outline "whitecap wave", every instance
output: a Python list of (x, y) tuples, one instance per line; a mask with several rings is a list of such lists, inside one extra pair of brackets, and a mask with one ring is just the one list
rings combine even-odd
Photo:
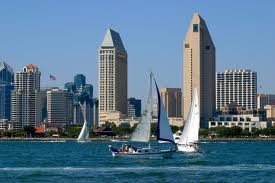
[(174, 166), (152, 167), (143, 167), (145, 166), (139, 167), (6, 167), (0, 168), (0, 171), (7, 171), (11, 172), (13, 171), (18, 172), (16, 171), (25, 172), (39, 171), (46, 172), (64, 172), (68, 171), (73, 172), (78, 172), (82, 171), (89, 172), (111, 172), (109, 173), (116, 172), (140, 172), (144, 171), (155, 172), (169, 172), (192, 171), (214, 172), (225, 171), (252, 171), (271, 170), (275, 170), (275, 165), (267, 164), (239, 164), (235, 165), (215, 166), (205, 166), (195, 165), (179, 167)]

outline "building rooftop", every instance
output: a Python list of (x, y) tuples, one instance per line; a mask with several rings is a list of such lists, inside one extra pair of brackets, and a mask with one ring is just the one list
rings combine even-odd
[(104, 39), (101, 45), (101, 47), (114, 47), (122, 51), (126, 52), (125, 48), (124, 47), (123, 43), (119, 34), (120, 33), (118, 33), (111, 29), (107, 29)]
[(9, 72), (13, 73), (13, 68), (12, 70), (11, 66), (9, 66), (6, 62), (2, 61), (0, 61), (0, 71), (6, 68)]

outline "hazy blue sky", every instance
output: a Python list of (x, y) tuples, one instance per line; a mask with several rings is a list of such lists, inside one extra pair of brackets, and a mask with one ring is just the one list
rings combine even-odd
[[(97, 96), (97, 85), (98, 49), (103, 39), (106, 29), (110, 27), (119, 32), (121, 36), (128, 53), (129, 97), (143, 98), (147, 93), (148, 78), (150, 70), (154, 71), (160, 87), (182, 87), (182, 46), (185, 35), (194, 12), (198, 11), (205, 19), (216, 47), (216, 53), (217, 71), (222, 71), (226, 69), (237, 69), (244, 68), (256, 70), (258, 74), (258, 85), (262, 85), (262, 92), (275, 93), (275, 59), (275, 1), (271, 0), (248, 0), (230, 0), (226, 1), (216, 0), (193, 1), (129, 0), (110, 0), (106, 1), (86, 0), (77, 1), (67, 0), (0, 0), (0, 57), (8, 62), (16, 71), (20, 71), (26, 64), (32, 63), (38, 65), (42, 73), (42, 86), (63, 86), (65, 82), (71, 81), (76, 73), (84, 73), (87, 77), (87, 81), (93, 84)], [(48, 80), (50, 74), (57, 76), (57, 81)]]

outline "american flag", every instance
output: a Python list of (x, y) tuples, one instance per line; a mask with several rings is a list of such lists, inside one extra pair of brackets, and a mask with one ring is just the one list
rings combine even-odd
[(56, 76), (55, 78), (53, 75), (50, 75), (50, 80), (56, 80)]

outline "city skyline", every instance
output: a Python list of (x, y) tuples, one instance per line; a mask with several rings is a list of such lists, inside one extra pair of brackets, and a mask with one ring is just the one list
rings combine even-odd
[[(118, 7), (114, 2), (107, 4), (99, 2), (94, 3), (86, 1), (82, 4), (70, 2), (66, 3), (67, 9), (60, 8), (65, 1), (53, 3), (54, 1), (45, 2), (38, 4), (33, 1), (17, 2), (17, 6), (24, 7), (16, 10), (15, 3), (6, 2), (1, 3), (0, 14), (3, 29), (0, 30), (0, 39), (3, 44), (0, 45), (0, 56), (17, 72), (26, 65), (32, 63), (39, 66), (42, 74), (41, 86), (57, 86), (62, 87), (67, 80), (76, 74), (81, 73), (87, 76), (88, 82), (95, 86), (95, 96), (98, 96), (97, 75), (98, 49), (107, 28), (111, 27), (120, 33), (124, 40), (129, 56), (129, 89), (128, 96), (140, 98), (144, 101), (147, 91), (145, 86), (150, 70), (154, 72), (158, 80), (160, 87), (182, 87), (182, 44), (191, 18), (194, 12), (198, 12), (207, 19), (210, 33), (217, 49), (217, 71), (228, 69), (251, 69), (258, 72), (258, 82), (264, 93), (274, 93), (275, 87), (268, 78), (272, 78), (273, 73), (264, 66), (272, 62), (272, 49), (275, 43), (272, 33), (275, 25), (269, 24), (275, 17), (271, 12), (274, 2), (268, 1), (264, 4), (254, 3), (238, 3), (237, 7), (229, 2), (199, 2), (193, 3), (186, 1), (173, 4), (160, 2), (154, 14), (149, 11), (153, 6), (154, 2), (145, 2), (149, 6), (144, 6), (145, 1), (130, 3), (126, 2), (121, 5), (129, 14), (124, 18), (125, 12), (119, 12), (115, 17), (115, 12), (110, 10), (113, 6)], [(104, 16), (99, 19), (97, 15), (104, 6), (108, 10)], [(54, 81), (48, 79), (50, 73), (58, 79)], [(73, 8), (79, 15), (70, 15), (69, 13)], [(144, 9), (144, 15), (137, 14), (139, 9)], [(248, 14), (242, 14), (245, 6)], [(264, 25), (269, 25), (269, 29), (263, 29)], [(217, 15), (223, 14), (223, 20)], [(101, 8), (96, 10), (94, 4)], [(64, 66), (64, 62), (68, 62), (68, 66)], [(231, 13), (233, 7), (235, 14)], [(251, 43), (251, 37), (255, 38)], [(167, 13), (162, 12), (167, 9)]]

